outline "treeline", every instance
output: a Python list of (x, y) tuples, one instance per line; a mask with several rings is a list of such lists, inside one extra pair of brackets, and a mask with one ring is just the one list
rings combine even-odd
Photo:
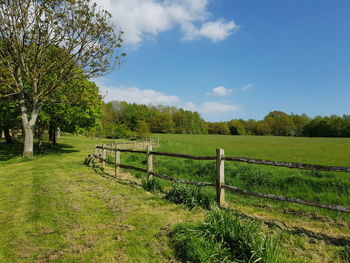
[(114, 101), (103, 105), (103, 112), (101, 122), (101, 128), (91, 131), (95, 134), (102, 134), (112, 138), (119, 138), (133, 136), (145, 137), (152, 133), (200, 134), (244, 135), (264, 135), (287, 136), (329, 137), (350, 137), (350, 115), (339, 116), (335, 115), (323, 117), (319, 116), (311, 118), (305, 114), (300, 115), (294, 114), (289, 115), (281, 111), (273, 111), (266, 115), (263, 120), (252, 120), (235, 119), (225, 122), (205, 122), (198, 113), (171, 106), (159, 106), (132, 104), (125, 102), (118, 102)]
[(208, 132), (207, 125), (197, 112), (188, 111), (181, 108), (170, 106), (162, 106), (142, 105), (134, 103), (120, 102), (114, 101), (103, 105), (103, 113), (101, 121), (101, 129), (90, 131), (94, 134), (101, 134), (113, 138), (121, 138), (135, 135), (141, 137), (147, 137), (151, 133), (167, 133), (190, 134), (203, 134)]
[(350, 115), (346, 115), (340, 116), (334, 115), (322, 117), (321, 115), (314, 118), (310, 118), (305, 114), (300, 115), (294, 114), (289, 115), (281, 111), (272, 111), (261, 120), (248, 119), (250, 120), (235, 119), (227, 122), (208, 123), (208, 133), (213, 134), (249, 135), (264, 135), (287, 136), (323, 137), (350, 137)]

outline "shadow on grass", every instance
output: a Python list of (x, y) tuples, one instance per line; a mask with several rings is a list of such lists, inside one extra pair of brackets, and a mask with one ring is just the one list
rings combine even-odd
[[(72, 148), (75, 148), (71, 145), (67, 144), (59, 144), (50, 147), (49, 144), (43, 144), (41, 148), (40, 148), (36, 145), (34, 145), (34, 156), (53, 155), (58, 155), (62, 154), (78, 152), (79, 151)], [(19, 142), (11, 144), (7, 144), (2, 140), (0, 140), (0, 161), (7, 161), (22, 156), (23, 148), (23, 144)]]

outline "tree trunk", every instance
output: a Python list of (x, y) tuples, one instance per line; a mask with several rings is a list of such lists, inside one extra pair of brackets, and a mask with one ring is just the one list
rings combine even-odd
[(56, 142), (60, 139), (61, 133), (61, 131), (59, 127), (55, 130), (55, 132), (56, 136), (55, 134)]
[(37, 129), (37, 134), (36, 134), (38, 141), (38, 145), (39, 153), (42, 149), (42, 144), (43, 140), (44, 128), (43, 128), (39, 126)]
[(33, 150), (34, 126), (29, 121), (28, 124), (23, 126), (25, 135), (24, 138), (24, 144), (23, 157), (33, 157)]
[(50, 124), (49, 127), (49, 146), (51, 147), (53, 144), (53, 136), (54, 130)]
[(0, 139), (2, 139), (2, 127), (0, 125)]
[(8, 127), (4, 127), (4, 131), (6, 142), (6, 143), (11, 144), (13, 143), (12, 138), (10, 134), (9, 128)]
[(18, 142), (18, 133), (17, 128), (13, 128), (12, 130), (11, 128), (12, 138), (13, 143), (14, 142)]
[(27, 157), (29, 158), (33, 157), (34, 130), (38, 115), (39, 112), (41, 107), (36, 103), (34, 103), (32, 111), (29, 118), (27, 112), (27, 108), (24, 99), (20, 101), (21, 110), (21, 114), (24, 133), (24, 142), (23, 157)]
[(57, 144), (56, 129), (57, 128), (53, 128), (52, 137), (53, 135), (52, 141), (54, 146), (55, 145)]

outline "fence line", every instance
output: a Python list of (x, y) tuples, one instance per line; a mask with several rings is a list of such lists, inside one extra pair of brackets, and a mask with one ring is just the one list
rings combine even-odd
[[(147, 151), (134, 150), (128, 149), (119, 149), (115, 143), (113, 147), (106, 145), (96, 146), (96, 149), (103, 152), (99, 154), (93, 154), (92, 157), (99, 159), (102, 163), (102, 168), (107, 163), (115, 166), (115, 174), (118, 175), (118, 168), (129, 169), (148, 174), (148, 180), (152, 180), (153, 176), (166, 180), (175, 182), (200, 186), (209, 186), (216, 187), (216, 197), (218, 205), (221, 207), (225, 206), (225, 189), (229, 190), (233, 192), (245, 195), (300, 204), (328, 209), (341, 212), (350, 213), (350, 208), (337, 205), (333, 205), (325, 204), (288, 197), (275, 195), (252, 192), (232, 186), (225, 185), (224, 161), (236, 161), (254, 164), (274, 166), (307, 170), (329, 171), (340, 172), (350, 172), (350, 167), (328, 166), (306, 164), (289, 162), (270, 161), (240, 157), (225, 157), (223, 149), (216, 149), (216, 156), (196, 156), (184, 154), (161, 152), (157, 152), (153, 151), (153, 145), (147, 145)], [(153, 155), (164, 156), (197, 160), (216, 160), (216, 183), (190, 181), (176, 178), (153, 172)], [(124, 165), (120, 163), (120, 152), (126, 152), (143, 154), (147, 154), (147, 169), (137, 167), (129, 165)], [(115, 152), (116, 159), (115, 163), (108, 161), (106, 157), (106, 150)], [(89, 164), (92, 160), (86, 162)]]

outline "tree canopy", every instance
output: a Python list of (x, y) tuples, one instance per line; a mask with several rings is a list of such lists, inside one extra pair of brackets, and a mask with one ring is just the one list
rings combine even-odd
[(33, 155), (33, 131), (40, 111), (45, 104), (50, 102), (57, 91), (67, 83), (80, 76), (82, 71), (88, 77), (94, 77), (101, 76), (121, 63), (120, 57), (125, 55), (115, 56), (115, 50), (122, 46), (122, 32), (114, 33), (114, 27), (110, 21), (110, 14), (88, 0), (16, 0), (8, 1), (0, 0), (0, 59), (2, 69), (9, 78), (6, 88), (7, 96), (13, 96), (20, 108), (25, 140), (23, 155), (29, 157)]

